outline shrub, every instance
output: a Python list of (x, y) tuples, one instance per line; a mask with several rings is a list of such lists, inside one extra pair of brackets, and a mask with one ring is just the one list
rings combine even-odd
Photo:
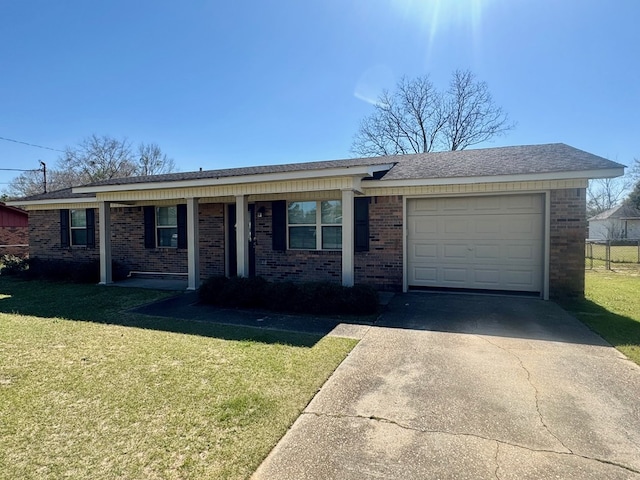
[(0, 261), (0, 275), (18, 275), (24, 272), (28, 267), (28, 261), (24, 258), (13, 255), (3, 255)]
[(344, 287), (335, 283), (325, 282), (313, 282), (298, 284), (290, 282), (268, 282), (260, 277), (253, 277), (249, 278), (237, 277), (227, 278), (220, 275), (206, 280), (199, 289), (199, 298), (204, 303), (233, 308), (264, 308), (275, 311), (297, 313), (326, 314), (351, 314), (358, 315), (376, 313), (378, 306), (377, 292), (371, 287), (367, 286)]
[[(100, 280), (100, 265), (99, 260), (94, 260), (86, 262), (73, 261), (54, 259), (44, 259), (37, 257), (32, 257), (27, 262), (27, 268), (21, 273), (28, 279), (38, 279), (50, 281), (56, 281), (78, 283), (98, 283)], [(129, 270), (126, 266), (116, 261), (112, 261), (112, 277), (114, 281), (122, 280), (126, 278)]]

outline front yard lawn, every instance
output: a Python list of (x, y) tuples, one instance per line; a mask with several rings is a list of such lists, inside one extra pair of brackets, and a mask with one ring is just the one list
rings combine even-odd
[(202, 479), (242, 479), (252, 473), (356, 342), (348, 339), (274, 333), (179, 320), (160, 319), (127, 313), (125, 309), (161, 298), (167, 293), (124, 288), (23, 281), (0, 277), (0, 479)]
[(640, 276), (621, 271), (592, 270), (586, 272), (586, 278), (585, 299), (567, 302), (564, 306), (583, 322), (635, 362), (640, 364)]

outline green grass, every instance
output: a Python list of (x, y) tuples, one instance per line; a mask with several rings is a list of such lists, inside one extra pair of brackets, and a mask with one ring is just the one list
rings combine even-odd
[(266, 332), (179, 320), (153, 318), (127, 313), (124, 309), (162, 298), (167, 293), (145, 290), (36, 282), (0, 278), (0, 479), (239, 479), (248, 477), (293, 422), (326, 379), (354, 346), (355, 340)]
[(567, 302), (563, 306), (569, 310), (578, 318), (635, 362), (640, 364), (640, 276), (618, 271), (586, 271), (585, 299)]

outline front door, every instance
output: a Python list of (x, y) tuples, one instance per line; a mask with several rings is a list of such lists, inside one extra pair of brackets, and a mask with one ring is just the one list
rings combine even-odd
[[(227, 235), (229, 248), (227, 261), (229, 266), (228, 273), (230, 277), (237, 275), (237, 254), (236, 231), (236, 204), (228, 204), (228, 210)], [(248, 240), (249, 258), (249, 276), (255, 276), (256, 270), (255, 239), (255, 205), (251, 203), (248, 207), (249, 221), (249, 236)]]

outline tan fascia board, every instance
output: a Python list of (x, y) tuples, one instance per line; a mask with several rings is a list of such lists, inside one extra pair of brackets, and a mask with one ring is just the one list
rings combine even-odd
[(392, 169), (393, 164), (334, 168), (329, 169), (261, 174), (190, 180), (123, 184), (119, 185), (109, 185), (89, 187), (73, 187), (73, 193), (94, 193), (160, 189), (181, 188), (246, 184), (251, 183), (317, 179), (333, 177), (372, 177), (375, 172)]
[[(483, 183), (499, 183), (522, 182), (553, 180), (585, 180), (597, 178), (615, 178), (624, 174), (624, 168), (611, 168), (613, 169), (560, 172), (555, 172), (528, 174), (484, 176), (464, 177), (457, 177), (417, 179), (395, 180), (380, 180), (375, 182), (376, 187), (428, 186), (437, 185), (453, 185)], [(364, 186), (368, 186), (369, 182), (364, 182)]]
[(24, 206), (28, 207), (35, 206), (46, 206), (59, 205), (63, 206), (69, 204), (78, 204), (97, 205), (97, 197), (84, 197), (82, 198), (75, 198), (53, 199), (48, 199), (28, 201), (22, 201), (18, 200), (7, 202), (7, 205), (16, 206)]

